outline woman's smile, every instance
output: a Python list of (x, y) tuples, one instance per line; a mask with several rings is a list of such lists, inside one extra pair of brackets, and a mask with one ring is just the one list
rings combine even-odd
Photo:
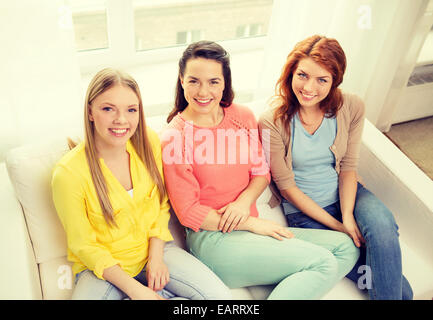
[(123, 129), (117, 128), (109, 128), (110, 133), (116, 137), (123, 137), (127, 135), (127, 133), (131, 130), (128, 128), (121, 128)]

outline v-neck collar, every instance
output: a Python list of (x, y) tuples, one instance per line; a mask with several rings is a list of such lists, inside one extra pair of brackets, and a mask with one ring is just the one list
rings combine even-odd
[(325, 116), (323, 117), (321, 122), (319, 126), (314, 132), (313, 134), (309, 133), (302, 124), (298, 113), (295, 114), (296, 119), (300, 126), (303, 132), (307, 137), (312, 138), (316, 137), (319, 130), (323, 127), (325, 119)]
[(136, 157), (135, 151), (129, 139), (126, 145), (126, 150), (129, 155), (129, 169), (131, 177), (132, 184), (132, 188), (134, 191), (132, 197), (119, 181), (114, 175), (110, 169), (106, 164), (103, 158), (99, 158), (101, 166), (105, 172), (110, 178), (110, 182), (106, 181), (106, 183), (112, 183), (112, 188), (114, 188), (116, 192), (120, 192), (120, 193), (125, 200), (126, 198), (129, 203), (134, 202), (138, 189), (138, 183), (136, 183), (136, 165), (135, 161)]

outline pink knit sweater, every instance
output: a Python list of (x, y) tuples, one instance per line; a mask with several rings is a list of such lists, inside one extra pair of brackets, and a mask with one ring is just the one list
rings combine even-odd
[[(209, 128), (199, 127), (189, 121), (185, 121), (179, 113), (174, 117), (162, 134), (162, 151), (163, 163), (166, 185), (171, 204), (181, 224), (194, 230), (198, 231), (205, 218), (211, 209), (218, 209), (234, 201), (249, 184), (253, 176), (264, 176), (270, 181), (269, 168), (259, 139), (257, 122), (252, 112), (246, 107), (233, 104), (224, 109), (224, 118), (219, 125)], [(253, 203), (250, 210), (250, 215), (257, 217), (258, 213), (255, 203)]]

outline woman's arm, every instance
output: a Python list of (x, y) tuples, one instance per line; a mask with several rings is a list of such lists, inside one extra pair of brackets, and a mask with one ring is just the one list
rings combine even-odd
[(154, 291), (158, 291), (162, 290), (169, 281), (169, 271), (163, 260), (165, 241), (155, 237), (150, 239), (148, 260), (146, 268), (146, 275), (148, 283), (148, 287)]
[[(238, 224), (233, 230), (240, 231), (247, 231), (258, 234), (273, 237), (278, 240), (283, 240), (284, 237), (288, 239), (294, 237), (293, 233), (287, 228), (282, 226), (276, 222), (256, 217), (249, 216), (244, 222)], [(217, 227), (221, 216), (217, 212), (216, 210), (211, 210), (205, 219), (202, 225), (202, 229), (206, 230), (215, 231), (219, 231)]]
[[(221, 214), (216, 210), (210, 207), (201, 205), (198, 200), (199, 187), (197, 181), (188, 166), (182, 165), (174, 166), (164, 165), (164, 169), (166, 173), (166, 180), (170, 198), (181, 223), (186, 226), (192, 228), (195, 232), (201, 229), (212, 231), (219, 231), (219, 225), (221, 218)], [(284, 237), (289, 239), (294, 235), (286, 228), (272, 221), (262, 219), (249, 216), (244, 222), (238, 224), (234, 229), (253, 232), (258, 234), (271, 236), (280, 240)], [(265, 186), (263, 179), (252, 179), (249, 186), (245, 189), (246, 193), (243, 195), (243, 199), (251, 201), (260, 195), (259, 189), (264, 189), (268, 182), (266, 178), (257, 176), (256, 178), (264, 178), (266, 181)], [(197, 212), (197, 216), (203, 216), (199, 219), (187, 216), (195, 212)]]
[(340, 205), (342, 216), (343, 222), (346, 232), (353, 240), (356, 246), (360, 248), (361, 242), (366, 243), (360, 231), (354, 218), (353, 213), (355, 203), (357, 188), (357, 176), (356, 171), (342, 171), (339, 175), (339, 193)]
[(350, 113), (351, 120), (348, 132), (347, 147), (346, 151), (340, 162), (339, 183), (339, 196), (343, 222), (346, 232), (353, 240), (356, 246), (359, 247), (361, 243), (365, 242), (354, 218), (353, 213), (356, 198), (357, 186), (357, 168), (359, 159), (361, 142), (365, 116), (365, 106), (363, 101), (357, 95), (351, 95), (348, 101), (348, 110)]
[(126, 294), (133, 300), (158, 300), (163, 299), (152, 290), (130, 276), (124, 271), (123, 271), (119, 265), (115, 265), (104, 269), (103, 274), (103, 278), (108, 281), (114, 285)]
[(218, 230), (221, 230), (223, 232), (230, 232), (236, 228), (239, 224), (243, 222), (249, 217), (251, 205), (254, 203), (264, 190), (269, 183), (266, 177), (262, 176), (256, 176), (251, 179), (249, 184), (245, 190), (240, 194), (236, 200), (221, 208), (217, 212), (222, 215), (218, 224)]
[(322, 208), (313, 200), (304, 193), (296, 186), (289, 188), (284, 190), (280, 190), (281, 195), (288, 201), (291, 203), (302, 212), (311, 218), (328, 227), (333, 230), (344, 232), (343, 224), (333, 217), (326, 211)]
[(53, 172), (52, 183), (52, 196), (55, 207), (60, 220), (66, 233), (68, 249), (90, 270), (92, 270), (99, 279), (103, 279), (103, 270), (119, 263), (118, 259), (114, 259), (110, 252), (105, 245), (98, 241), (96, 232), (89, 220), (86, 205), (86, 196), (80, 181), (69, 168), (61, 166), (56, 166)]
[(357, 247), (360, 247), (361, 243), (365, 242), (353, 216), (353, 211), (355, 200), (357, 184), (356, 176), (356, 172), (346, 171), (339, 174), (339, 191), (340, 203), (343, 221), (343, 224), (333, 217), (310, 198), (301, 191), (298, 187), (294, 187), (281, 191), (281, 195), (306, 215), (333, 230), (343, 232), (350, 236)]
[(339, 194), (341, 211), (343, 219), (348, 217), (353, 216), (353, 212), (355, 201), (357, 189), (357, 177), (355, 171), (344, 171), (339, 173)]
[(161, 300), (162, 298), (155, 291), (162, 290), (169, 280), (169, 274), (168, 269), (163, 261), (163, 254), (165, 243), (163, 240), (156, 238), (151, 238), (149, 246), (149, 255), (146, 270), (146, 275), (149, 286), (145, 286), (122, 270), (118, 264), (105, 269), (103, 273), (103, 278), (117, 287), (134, 300)]

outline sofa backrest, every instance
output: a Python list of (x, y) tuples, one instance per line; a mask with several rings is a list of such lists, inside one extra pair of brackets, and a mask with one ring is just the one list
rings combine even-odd
[[(67, 248), (65, 233), (56, 212), (51, 195), (51, 176), (54, 165), (69, 149), (65, 138), (44, 143), (22, 146), (11, 150), (6, 157), (6, 164), (9, 176), (23, 210), (24, 216), (34, 252), (36, 263), (38, 263), (43, 299), (69, 298), (71, 292), (72, 286), (72, 277), (70, 265), (66, 260)], [(69, 277), (64, 286), (56, 282), (64, 275)], [(62, 267), (67, 271), (61, 271)]]
[(66, 237), (62, 226), (55, 210), (51, 195), (51, 180), (52, 170), (55, 164), (69, 149), (65, 139), (45, 143), (19, 147), (11, 150), (6, 157), (6, 164), (9, 176), (14, 187), (16, 195), (22, 206), (29, 233), (33, 246), (37, 263), (42, 263), (58, 257), (66, 256)]

